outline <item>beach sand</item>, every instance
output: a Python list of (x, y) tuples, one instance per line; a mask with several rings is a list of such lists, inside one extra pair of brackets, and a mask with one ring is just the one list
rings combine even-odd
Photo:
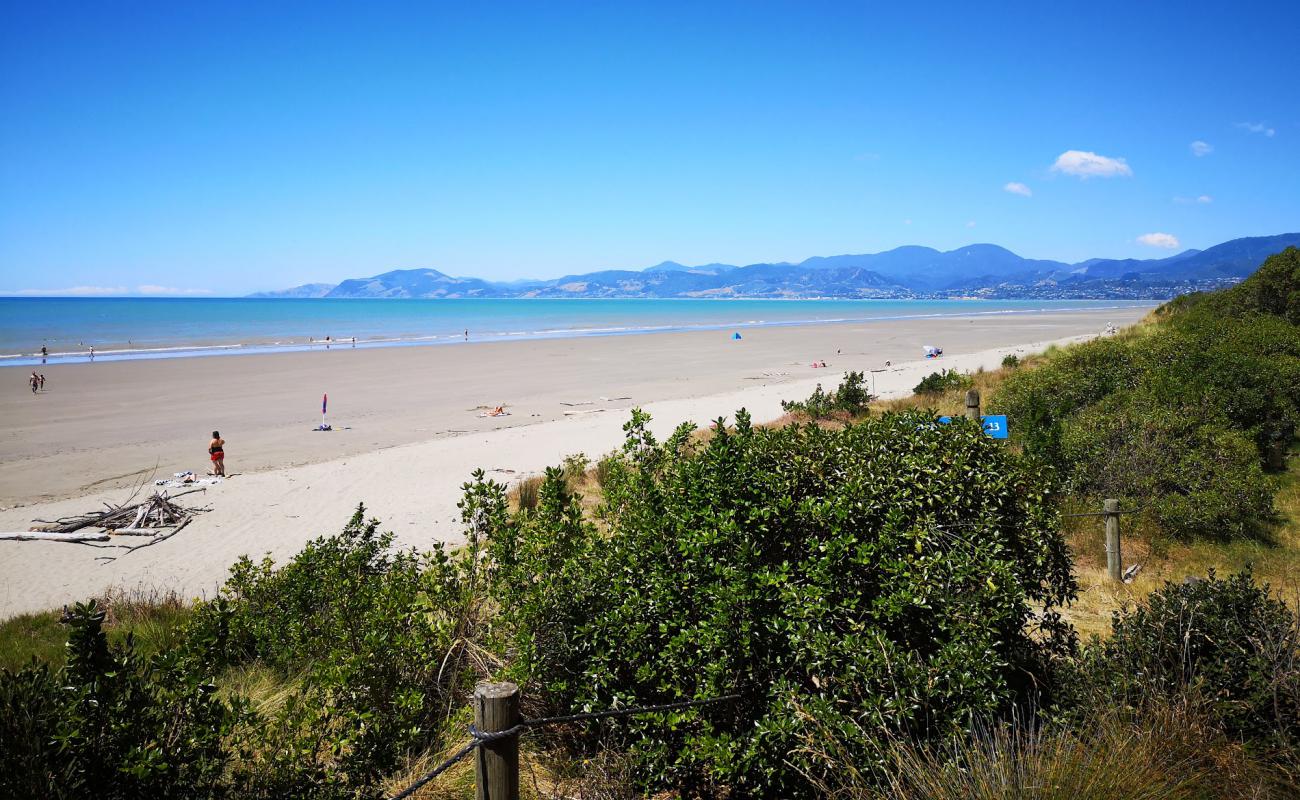
[[(359, 502), (405, 545), (421, 548), (462, 539), (456, 507), (461, 485), (479, 466), (500, 482), (509, 483), (579, 451), (595, 458), (619, 446), (629, 409), (640, 405), (654, 416), (656, 432), (666, 433), (686, 419), (702, 425), (745, 406), (758, 422), (780, 416), (780, 400), (805, 398), (819, 381), (833, 388), (846, 370), (892, 369), (872, 374), (878, 395), (906, 395), (922, 376), (938, 368), (995, 368), (1006, 353), (1039, 351), (1050, 343), (1096, 336), (1109, 323), (1125, 326), (1145, 315), (1147, 309), (1127, 309), (991, 315), (745, 329), (737, 342), (728, 330), (358, 350), (345, 347), (311, 352), (46, 366), (47, 390), (36, 396), (24, 388), (25, 369), (3, 369), (13, 383), (0, 402), (0, 531), (26, 531), (35, 519), (83, 513), (123, 499), (144, 478), (208, 469), (206, 446), (213, 428), (226, 438), (228, 481), (185, 499), (212, 508), (172, 540), (133, 553), (64, 543), (0, 541), (0, 617), (59, 606), (100, 593), (108, 586), (174, 590), (191, 597), (210, 596), (238, 555), (287, 559), (311, 538), (338, 531)], [(331, 433), (316, 433), (322, 392), (329, 392)], [(927, 343), (945, 348), (938, 362), (918, 360)], [(483, 409), (504, 404), (510, 416), (480, 417)], [(827, 370), (809, 368), (813, 360), (826, 360)]]

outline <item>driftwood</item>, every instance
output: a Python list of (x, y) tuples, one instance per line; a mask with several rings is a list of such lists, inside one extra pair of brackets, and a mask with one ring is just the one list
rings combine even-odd
[(54, 520), (38, 520), (31, 530), (56, 533), (70, 533), (89, 527), (97, 527), (110, 530), (121, 529), (133, 530), (174, 526), (189, 518), (195, 509), (186, 509), (171, 502), (177, 497), (206, 490), (201, 488), (181, 492), (174, 496), (163, 493), (156, 493), (139, 503), (119, 506), (110, 506), (106, 511), (61, 518)]
[(79, 542), (108, 541), (111, 536), (107, 533), (88, 532), (82, 533), (70, 532), (66, 533), (42, 531), (27, 531), (23, 532), (6, 532), (0, 533), (0, 540), (30, 541), (34, 540), (45, 541)]
[[(95, 547), (118, 547), (130, 552), (172, 537), (184, 529), (203, 508), (187, 508), (172, 502), (179, 496), (205, 491), (205, 488), (195, 488), (170, 496), (164, 492), (157, 492), (141, 502), (116, 506), (106, 503), (107, 510), (52, 520), (35, 520), (41, 524), (26, 532), (0, 533), (0, 539), (17, 540), (42, 540), (80, 543)], [(98, 545), (91, 542), (106, 542), (116, 535), (149, 537), (148, 541), (135, 545)], [(102, 530), (92, 532), (89, 528), (98, 528)]]

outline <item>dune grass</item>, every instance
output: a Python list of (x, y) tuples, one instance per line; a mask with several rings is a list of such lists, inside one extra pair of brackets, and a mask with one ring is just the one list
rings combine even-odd
[[(177, 594), (165, 591), (137, 590), (114, 590), (98, 600), (105, 610), (105, 630), (111, 643), (116, 646), (124, 642), (128, 634), (133, 636), (137, 651), (146, 656), (180, 644), (184, 625), (192, 613), (192, 606)], [(0, 623), (0, 669), (18, 670), (35, 659), (55, 667), (63, 666), (68, 629), (61, 622), (62, 611), (47, 611), (16, 616)]]

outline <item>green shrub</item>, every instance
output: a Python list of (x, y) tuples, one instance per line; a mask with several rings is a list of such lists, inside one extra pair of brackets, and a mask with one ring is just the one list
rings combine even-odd
[(177, 652), (159, 653), (145, 660), (136, 654), (130, 637), (119, 647), (111, 646), (103, 629), (104, 611), (93, 602), (77, 605), (68, 617), (69, 631), (67, 665), (55, 675), (45, 665), (32, 665), (16, 673), (0, 671), (0, 796), (10, 797), (189, 798), (219, 794), (233, 756), (225, 741), (246, 713), (239, 703), (228, 704), (215, 697), (215, 687), (205, 673), (185, 663)]
[(1018, 356), (1014, 354), (1008, 354), (1002, 359), (1001, 366), (1006, 369), (1012, 369), (1020, 365), (1020, 360)]
[(1201, 296), (1201, 300), (1216, 314), (1244, 315), (1254, 313), (1270, 315), (1285, 319), (1293, 325), (1300, 325), (1300, 249), (1289, 247), (1283, 251), (1267, 258), (1257, 271), (1237, 286), (1215, 295)]
[(1149, 519), (1173, 536), (1256, 536), (1270, 524), (1276, 482), (1266, 479), (1260, 468), (1266, 453), (1279, 442), (1290, 442), (1300, 421), (1300, 329), (1281, 315), (1259, 312), (1282, 307), (1296, 252), (1270, 258), (1255, 276), (1232, 290), (1168, 304), (1161, 309), (1158, 322), (1131, 335), (1095, 340), (1060, 352), (1035, 369), (1019, 370), (1009, 375), (990, 400), (990, 409), (1008, 415), (1013, 436), (1031, 456), (1057, 469), (1066, 487), (1084, 494), (1131, 497), (1150, 509)]
[(846, 373), (842, 382), (832, 394), (826, 394), (819, 383), (806, 401), (782, 401), (781, 405), (786, 412), (803, 414), (812, 419), (825, 419), (838, 413), (850, 416), (856, 416), (865, 412), (869, 404), (875, 399), (864, 387), (865, 378), (863, 372), (851, 371)]
[(1300, 745), (1300, 642), (1296, 617), (1286, 605), (1270, 597), (1268, 588), (1255, 585), (1248, 571), (1219, 580), (1212, 571), (1207, 579), (1166, 585), (1133, 611), (1114, 615), (1111, 637), (1104, 642), (1093, 641), (1082, 659), (1088, 683), (1107, 695), (1133, 706), (1151, 698), (1178, 698), (1190, 692), (1204, 699), (1214, 717), (1232, 737), (1292, 750)]
[(1172, 536), (1224, 539), (1259, 536), (1274, 517), (1273, 502), (1277, 481), (1264, 473), (1256, 448), (1248, 437), (1224, 424), (1206, 424), (1193, 409), (1163, 406), (1142, 393), (1119, 392), (1068, 418), (1060, 437), (1061, 460), (1068, 475), (1067, 489), (1094, 498), (1108, 497), (1125, 498), (1131, 505), (1144, 507), (1146, 516)]
[(616, 458), (613, 456), (607, 456), (602, 458), (596, 463), (595, 470), (595, 478), (599, 487), (604, 488), (610, 480), (614, 470)]
[(1007, 416), (1012, 431), (1025, 429), (1027, 420), (1036, 416), (1042, 425), (1052, 425), (1060, 422), (1072, 412), (1098, 401), (1112, 393), (1135, 385), (1139, 369), (1134, 363), (1134, 352), (1127, 340), (1119, 338), (1097, 339), (1062, 350), (1035, 369), (1013, 372), (1000, 386), (988, 405)]
[(207, 663), (238, 664), (255, 660), (290, 674), (304, 674), (304, 692), (267, 730), (314, 755), (308, 761), (327, 765), (319, 778), (353, 786), (369, 786), (411, 748), (431, 745), (447, 716), (462, 708), (475, 676), (486, 672), (483, 641), (487, 612), (482, 603), (485, 578), (480, 572), (479, 544), (485, 517), (501, 509), (486, 509), (471, 492), (461, 504), (469, 544), (464, 555), (448, 556), (438, 542), (426, 556), (392, 550), (392, 533), (379, 533), (376, 521), (365, 521), (361, 507), (340, 534), (314, 540), (282, 567), (266, 559), (257, 564), (244, 557), (235, 565), (218, 599), (200, 608), (191, 633), (191, 645)]
[(973, 384), (970, 378), (950, 369), (932, 373), (922, 379), (914, 389), (914, 394), (936, 395), (949, 391), (969, 388)]
[(1049, 658), (1069, 651), (1073, 640), (1055, 610), (1075, 593), (1068, 555), (1046, 493), (1018, 459), (964, 419), (942, 427), (927, 413), (888, 414), (836, 430), (797, 424), (777, 429), (755, 428), (742, 410), (732, 431), (719, 419), (715, 437), (701, 444), (684, 425), (662, 444), (648, 433), (646, 415), (638, 411), (628, 424), (625, 449), (605, 482), (599, 527), (589, 521), (557, 471), (548, 472), (537, 511), (503, 521), (491, 536), (495, 590), (505, 626), (513, 631), (517, 675), (558, 711), (742, 693), (740, 703), (631, 719), (601, 728), (606, 736), (630, 745), (646, 781), (691, 793), (718, 781), (741, 795), (810, 796), (817, 767), (796, 746), (815, 718), (862, 764), (879, 763), (878, 735), (903, 730), (922, 738), (958, 728), (973, 714), (998, 714), (1047, 683)]
[(575, 486), (585, 479), (586, 472), (591, 462), (584, 453), (579, 452), (565, 457), (562, 466), (564, 477), (570, 486)]

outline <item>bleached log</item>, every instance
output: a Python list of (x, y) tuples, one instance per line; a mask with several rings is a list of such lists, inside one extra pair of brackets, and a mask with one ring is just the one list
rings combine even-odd
[(25, 531), (23, 532), (0, 532), (0, 540), (6, 540), (25, 541), (30, 540), (76, 542), (99, 541), (108, 541), (111, 537), (106, 533), (72, 533), (37, 531)]

